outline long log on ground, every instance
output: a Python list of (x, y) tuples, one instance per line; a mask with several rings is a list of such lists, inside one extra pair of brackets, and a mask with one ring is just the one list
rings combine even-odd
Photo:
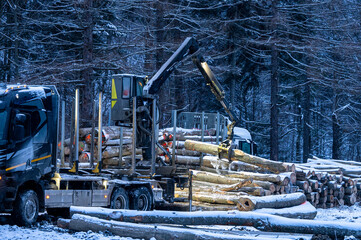
[(278, 195), (259, 197), (254, 197), (250, 196), (246, 197), (240, 197), (239, 201), (237, 204), (238, 209), (241, 211), (250, 211), (255, 209), (268, 208), (282, 208), (296, 206), (301, 204), (305, 202), (306, 200), (306, 196), (302, 193), (292, 193), (290, 194)]
[[(203, 230), (182, 228), (178, 227), (158, 226), (125, 222), (112, 221), (101, 219), (94, 217), (77, 214), (75, 214), (70, 221), (68, 226), (71, 230), (88, 232), (87, 231), (91, 230), (95, 232), (103, 232), (107, 231), (122, 237), (128, 237), (140, 239), (148, 239), (146, 240), (155, 239), (159, 240), (180, 239), (214, 240), (231, 239), (259, 239), (258, 237), (242, 236), (232, 234), (208, 232)], [(265, 237), (265, 239), (274, 239)]]
[[(293, 219), (267, 214), (252, 212), (229, 211), (195, 212), (154, 211), (117, 210), (90, 207), (76, 207), (72, 206), (70, 210), (73, 219), (76, 214), (85, 214), (97, 217), (132, 223), (150, 223), (154, 224), (159, 223), (168, 224), (191, 225), (223, 225), (252, 226), (262, 231), (297, 233), (328, 235), (334, 237), (352, 236), (359, 238), (361, 237), (361, 225), (357, 223), (349, 223), (341, 224), (338, 222), (333, 222), (297, 219)], [(107, 225), (110, 230), (112, 225), (106, 224), (110, 222), (102, 222), (105, 231)], [(136, 232), (137, 231), (127, 224), (128, 231)], [(143, 232), (148, 232), (144, 228)], [(87, 231), (91, 228), (88, 228), (84, 231)]]
[(315, 218), (317, 214), (317, 210), (316, 209), (312, 204), (307, 201), (299, 205), (295, 206), (286, 208), (277, 209), (277, 210), (273, 208), (267, 208), (257, 209), (253, 211), (259, 213), (263, 213), (281, 216), (289, 218), (302, 219), (313, 219)]
[[(240, 161), (255, 165), (269, 170), (275, 173), (286, 172), (288, 169), (288, 165), (283, 164), (283, 163), (270, 160), (248, 154), (238, 149), (233, 149), (229, 154), (228, 151), (221, 152), (220, 156), (227, 159), (230, 154), (231, 160), (236, 161)], [(188, 150), (197, 151), (217, 156), (219, 147), (220, 146), (216, 145), (200, 142), (190, 140), (186, 140), (185, 144), (185, 148)]]

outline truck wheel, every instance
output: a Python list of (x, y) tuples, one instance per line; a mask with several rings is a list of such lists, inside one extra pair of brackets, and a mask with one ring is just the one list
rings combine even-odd
[(109, 206), (113, 209), (129, 209), (129, 198), (128, 194), (126, 190), (122, 188), (117, 188), (113, 193), (111, 199), (111, 206)]
[(39, 202), (37, 194), (32, 190), (27, 190), (23, 192), (20, 192), (15, 201), (14, 208), (12, 215), (13, 218), (15, 223), (22, 226), (30, 226), (36, 222), (39, 212)]
[(152, 199), (151, 194), (148, 189), (149, 188), (143, 187), (139, 187), (131, 192), (131, 199), (130, 204), (131, 209), (143, 211), (150, 211), (152, 208)]

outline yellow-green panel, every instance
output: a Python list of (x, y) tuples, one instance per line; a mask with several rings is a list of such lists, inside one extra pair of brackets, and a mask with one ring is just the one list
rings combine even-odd
[[(112, 99), (117, 99), (116, 87), (115, 86), (114, 77), (112, 80)], [(113, 104), (112, 102), (112, 106), (113, 108)]]
[(111, 108), (113, 108), (117, 101), (118, 100), (112, 100), (111, 103)]

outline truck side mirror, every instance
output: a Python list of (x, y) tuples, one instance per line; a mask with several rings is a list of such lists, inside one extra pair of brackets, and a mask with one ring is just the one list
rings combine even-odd
[(20, 125), (16, 124), (15, 126), (14, 135), (14, 139), (15, 141), (19, 141), (23, 139), (25, 136), (25, 127), (22, 125)]
[(25, 136), (25, 129), (24, 125), (26, 121), (26, 115), (21, 113), (17, 113), (15, 117), (15, 121), (14, 134), (13, 138), (15, 141), (19, 141), (23, 139)]

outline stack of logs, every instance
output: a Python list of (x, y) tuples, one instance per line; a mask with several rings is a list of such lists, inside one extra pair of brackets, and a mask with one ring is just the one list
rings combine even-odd
[(308, 159), (308, 163), (302, 164), (297, 164), (296, 171), (297, 180), (296, 185), (300, 187), (305, 193), (308, 200), (312, 202), (318, 207), (329, 208), (346, 204), (347, 205), (352, 205), (361, 200), (361, 182), (359, 182), (361, 175), (361, 163), (352, 161), (334, 160), (328, 160), (316, 158)]
[[(119, 166), (120, 127), (112, 126), (102, 128), (102, 152), (103, 168), (115, 168)], [(88, 164), (90, 163), (91, 154), (92, 128), (79, 128), (79, 144), (78, 148), (79, 164), (80, 166), (85, 168), (92, 167)], [(123, 128), (122, 154), (124, 162), (130, 159), (131, 152), (132, 148), (132, 129), (127, 128)], [(69, 138), (64, 141), (65, 164), (69, 166), (69, 159), (71, 155), (71, 142)], [(94, 162), (98, 162), (98, 129), (95, 129), (94, 146)], [(141, 159), (141, 149), (136, 149), (137, 159)], [(60, 144), (59, 147), (60, 150)]]
[[(304, 193), (311, 204), (316, 207), (327, 208), (343, 205), (352, 205), (361, 199), (361, 183), (357, 183), (361, 176), (361, 163), (351, 161), (333, 160), (310, 159), (308, 164), (291, 164), (276, 162), (254, 156), (249, 155), (237, 150), (233, 154), (231, 161), (224, 158), (218, 159), (217, 145), (210, 147), (207, 143), (198, 145), (190, 140), (200, 138), (200, 131), (179, 129), (175, 135), (181, 139), (176, 141), (176, 164), (181, 164), (189, 169), (204, 170), (202, 171), (194, 171), (194, 182), (193, 199), (196, 205), (204, 206), (204, 203), (212, 203), (214, 208), (217, 206), (221, 209), (229, 209), (223, 204), (235, 205), (235, 201), (228, 201), (243, 195), (261, 196), (285, 194), (299, 192)], [(186, 190), (177, 189), (176, 193), (178, 197), (184, 197), (188, 194)], [(216, 138), (210, 134), (215, 132), (211, 130), (206, 135), (205, 142), (209, 141)], [(171, 148), (173, 143), (172, 134), (170, 138), (163, 138), (168, 141), (166, 145)], [(204, 153), (199, 158), (196, 153)], [(165, 136), (170, 133), (165, 132)], [(214, 205), (215, 203), (223, 205)]]

